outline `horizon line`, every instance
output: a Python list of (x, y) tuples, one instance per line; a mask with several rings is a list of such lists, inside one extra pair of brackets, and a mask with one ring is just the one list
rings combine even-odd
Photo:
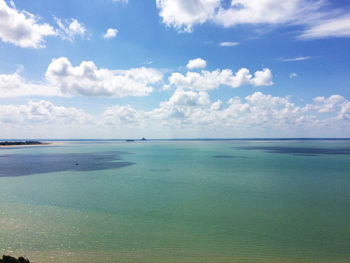
[(204, 138), (206, 137), (200, 138), (153, 138), (142, 140), (144, 137), (140, 138), (110, 138), (106, 139), (90, 138), (85, 138), (81, 139), (77, 138), (72, 138), (66, 139), (60, 138), (56, 139), (52, 138), (32, 138), (28, 139), (20, 138), (9, 138), (5, 139), (1, 138), (0, 141), (35, 141), (33, 140), (40, 141), (127, 141), (125, 140), (139, 141), (192, 141), (190, 140), (196, 141), (200, 141), (231, 140), (350, 140), (350, 137), (250, 137), (228, 138)]

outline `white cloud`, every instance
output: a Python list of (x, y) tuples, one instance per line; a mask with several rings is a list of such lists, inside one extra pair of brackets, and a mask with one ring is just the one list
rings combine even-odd
[(62, 20), (58, 18), (55, 18), (56, 22), (59, 27), (58, 31), (57, 31), (60, 37), (65, 40), (73, 41), (77, 35), (81, 36), (82, 37), (85, 35), (86, 31), (86, 29), (84, 25), (79, 22), (75, 19), (71, 19), (69, 23), (69, 21), (62, 22)]
[(311, 108), (317, 110), (322, 113), (323, 112), (333, 112), (338, 108), (342, 106), (346, 100), (345, 99), (345, 98), (339, 95), (333, 95), (328, 98), (322, 97), (320, 96), (313, 99), (315, 103), (315, 104), (311, 106)]
[(191, 70), (194, 69), (198, 69), (196, 68), (202, 69), (206, 67), (207, 63), (206, 61), (200, 58), (196, 58), (198, 59), (189, 60), (189, 61), (186, 67)]
[(39, 23), (40, 18), (26, 11), (21, 11), (17, 10), (13, 2), (10, 2), (11, 6), (8, 6), (4, 0), (0, 0), (0, 38), (3, 42), (7, 42), (25, 48), (44, 48), (45, 37), (52, 36), (58, 36), (63, 39), (73, 41), (77, 35), (83, 37), (86, 32), (86, 27), (75, 19), (66, 20), (64, 23), (60, 18), (55, 18), (58, 28), (55, 28), (47, 23)]
[(31, 82), (24, 79), (18, 71), (12, 74), (0, 74), (0, 97), (37, 96), (74, 96), (78, 95), (85, 96), (104, 96), (113, 97), (136, 96), (145, 96), (150, 94), (153, 90), (153, 86), (162, 80), (163, 76), (161, 72), (155, 69), (142, 67), (125, 70), (120, 70), (98, 69), (96, 65), (91, 61), (82, 61), (79, 66), (74, 67), (67, 58), (62, 57), (57, 59), (53, 59), (48, 67), (45, 75), (46, 79), (40, 82)]
[(48, 101), (42, 100), (37, 102), (30, 101), (25, 105), (0, 105), (0, 123), (17, 124), (23, 124), (24, 126), (29, 123), (34, 124), (45, 124), (50, 123), (59, 124), (57, 123), (66, 124), (81, 124), (90, 121), (91, 117), (87, 114), (82, 111), (75, 108), (68, 108), (60, 106), (56, 106)]
[(312, 25), (306, 30), (301, 34), (300, 38), (307, 39), (327, 38), (334, 37), (350, 37), (350, 15), (346, 15), (344, 16), (328, 19)]
[(221, 100), (218, 100), (212, 104), (210, 108), (211, 111), (219, 111), (221, 109), (222, 105), (223, 104)]
[(6, 105), (0, 105), (0, 126), (2, 127), (1, 132), (3, 138), (26, 138), (30, 139), (39, 138), (96, 138), (97, 134), (96, 130), (94, 128), (98, 127), (99, 122), (96, 118), (75, 107), (66, 107), (56, 105), (49, 101), (43, 100), (38, 101), (29, 101), (27, 104), (17, 105), (10, 104)]
[(0, 122), (3, 137), (49, 137), (53, 138), (72, 137), (89, 138), (98, 136), (119, 138), (144, 136), (149, 137), (217, 137), (261, 137), (320, 136), (329, 137), (340, 136), (345, 137), (349, 136), (350, 121), (350, 101), (339, 95), (333, 95), (329, 97), (315, 97), (313, 103), (299, 106), (292, 102), (290, 97), (280, 97), (256, 92), (243, 98), (234, 97), (225, 102), (218, 100), (212, 103), (208, 93), (204, 91), (186, 91), (178, 88), (169, 99), (160, 103), (158, 107), (147, 111), (136, 109), (129, 105), (116, 105), (106, 109), (102, 116), (92, 116), (77, 108), (60, 106), (44, 100), (32, 101), (22, 105), (0, 105)]
[(289, 77), (289, 78), (293, 79), (291, 78), (296, 78), (297, 76), (298, 75), (294, 72), (290, 74)]
[(328, 0), (290, 0), (286, 1), (276, 0), (232, 0), (228, 8), (221, 0), (155, 0), (159, 10), (159, 14), (165, 24), (173, 27), (179, 31), (191, 32), (194, 26), (209, 22), (225, 27), (232, 27), (243, 24), (258, 25), (298, 25), (303, 27), (303, 31), (299, 37), (309, 39), (331, 37), (350, 37), (350, 18), (345, 10), (333, 9), (329, 9), (330, 3)]
[(133, 108), (129, 105), (123, 106), (116, 105), (108, 109), (103, 113), (103, 117), (104, 123), (108, 125), (112, 125), (130, 123), (134, 123), (139, 121), (143, 118), (143, 114), (142, 111), (138, 111)]
[[(317, 11), (321, 4), (317, 1), (295, 0), (284, 1), (276, 0), (232, 0), (231, 4), (228, 8), (224, 8), (223, 3), (219, 0), (156, 0), (157, 6), (160, 10), (159, 15), (163, 18), (163, 22), (168, 26), (172, 26), (179, 30), (191, 31), (193, 26), (197, 24), (202, 24), (208, 21), (214, 22), (225, 27), (229, 27), (241, 24), (279, 24), (297, 21), (301, 19), (306, 20), (301, 15), (306, 13), (312, 14), (314, 19), (313, 11)], [(312, 19), (310, 17), (306, 19)]]
[(164, 23), (168, 26), (172, 26), (178, 30), (183, 30), (187, 32), (191, 32), (193, 25), (197, 24), (201, 24), (205, 22), (209, 19), (213, 17), (215, 13), (215, 9), (220, 5), (220, 0), (156, 0), (156, 5), (160, 10), (159, 14), (162, 18)]
[(193, 106), (208, 105), (210, 102), (209, 96), (207, 92), (202, 91), (197, 93), (198, 92), (189, 91), (185, 91), (181, 89), (177, 89), (169, 100), (169, 103), (173, 105), (186, 106)]
[(191, 91), (185, 91), (181, 89), (177, 89), (168, 101), (161, 102), (160, 107), (152, 111), (144, 114), (151, 120), (154, 119), (159, 119), (166, 123), (169, 117), (171, 126), (172, 119), (176, 121), (185, 119), (192, 115), (196, 118), (200, 118), (199, 113), (210, 105), (210, 101), (209, 94), (204, 91), (197, 92)]
[(239, 45), (239, 42), (222, 42), (218, 44), (221, 46), (224, 47), (233, 47)]
[[(168, 90), (173, 87), (184, 90), (185, 94), (194, 94), (185, 92), (192, 91), (206, 91), (216, 89), (222, 86), (228, 86), (234, 88), (244, 85), (263, 86), (268, 86), (273, 84), (272, 77), (272, 72), (267, 68), (257, 71), (252, 75), (247, 68), (242, 68), (235, 73), (228, 69), (210, 71), (202, 70), (199, 72), (188, 72), (184, 75), (177, 72), (172, 73), (168, 78), (168, 81), (163, 81), (163, 73), (157, 69), (143, 67), (124, 70), (115, 70), (99, 68), (95, 65), (93, 61), (82, 61), (78, 66), (73, 66), (69, 60), (63, 56), (52, 60), (47, 69), (45, 75), (45, 79), (40, 82), (34, 82), (28, 81), (17, 72), (10, 74), (0, 74), (0, 97), (33, 96), (63, 96), (67, 97), (76, 96), (100, 96), (113, 97), (136, 96), (147, 96), (154, 90), (154, 86), (162, 84), (163, 90)], [(195, 67), (204, 66), (205, 61), (198, 60), (194, 60), (189, 63), (189, 67)]]
[(34, 15), (29, 13), (25, 11), (21, 11), (17, 10), (14, 6), (9, 7), (4, 0), (0, 0), (0, 37), (2, 41), (14, 44), (23, 48), (41, 48), (45, 47), (44, 42), (44, 38), (48, 36), (53, 36), (57, 34), (52, 26), (46, 23), (38, 23), (39, 18)]
[(268, 86), (273, 85), (272, 78), (272, 73), (270, 69), (266, 68), (265, 68), (261, 71), (256, 71), (254, 74), (254, 78), (249, 79), (249, 84), (251, 84), (255, 86)]
[(188, 72), (184, 75), (180, 73), (172, 73), (169, 79), (169, 85), (175, 86), (177, 88), (196, 90), (210, 90), (218, 88), (220, 85), (224, 85), (236, 88), (246, 84), (257, 86), (268, 86), (273, 84), (272, 79), (272, 73), (270, 69), (266, 68), (261, 71), (256, 71), (253, 78), (248, 69), (243, 68), (234, 74), (233, 74), (232, 70), (228, 69), (221, 70), (207, 71), (203, 70), (199, 73), (195, 72)]
[(145, 96), (149, 94), (153, 91), (152, 85), (162, 80), (162, 73), (154, 69), (144, 67), (127, 70), (122, 70), (116, 71), (105, 69), (98, 69), (92, 61), (84, 61), (78, 66), (74, 67), (67, 58), (62, 57), (57, 59), (53, 59), (46, 72), (46, 78), (49, 84), (59, 88), (63, 94), (71, 95), (94, 96), (108, 96), (113, 97), (136, 96)]
[[(186, 118), (191, 115), (199, 109), (207, 108), (210, 104), (209, 93), (202, 91), (198, 92), (192, 91), (185, 91), (181, 89), (177, 89), (169, 99), (170, 100), (161, 102), (159, 108), (156, 108), (150, 111), (137, 110), (129, 106), (130, 105), (122, 106), (118, 105), (107, 109), (103, 115), (103, 120), (106, 125), (131, 125), (136, 126), (153, 127), (157, 126), (159, 120), (161, 123), (170, 127), (180, 120)], [(218, 102), (216, 102), (216, 107), (218, 107)]]
[(341, 106), (341, 107), (340, 111), (337, 117), (338, 120), (342, 120), (349, 121), (350, 119), (350, 101), (348, 101), (344, 102)]
[(292, 62), (299, 61), (310, 60), (311, 58), (311, 56), (299, 56), (301, 57), (289, 58), (284, 58), (280, 59), (280, 61), (285, 62)]
[(108, 38), (112, 38), (116, 37), (116, 36), (118, 32), (118, 30), (113, 28), (108, 28), (106, 32), (103, 36), (103, 38), (108, 39)]
[[(316, 135), (325, 136), (340, 134), (347, 134), (343, 127), (350, 127), (350, 102), (338, 95), (334, 95), (327, 98), (315, 98), (315, 103), (302, 106), (295, 105), (289, 97), (279, 97), (256, 92), (243, 98), (236, 97), (232, 98), (225, 104), (221, 101), (210, 102), (209, 94), (205, 92), (187, 91), (178, 88), (168, 100), (160, 103), (159, 107), (149, 111), (137, 110), (128, 105), (112, 107), (106, 110), (103, 119), (104, 123), (116, 127), (129, 127), (143, 134), (150, 134), (154, 137), (171, 135), (177, 137), (185, 136), (196, 134), (201, 137), (205, 137), (211, 134), (215, 137), (231, 137), (235, 136), (246, 137), (297, 136), (315, 136), (316, 130), (321, 132)], [(328, 107), (329, 111), (321, 110)], [(329, 109), (329, 104), (335, 105)], [(330, 125), (334, 128), (329, 130)]]
[(4, 74), (0, 75), (0, 97), (4, 98), (8, 97), (27, 96), (60, 96), (62, 95), (60, 91), (57, 87), (47, 86), (43, 83), (35, 83), (26, 81), (18, 72), (11, 74)]
[(310, 1), (294, 0), (285, 1), (275, 0), (233, 0), (230, 8), (227, 9), (220, 7), (214, 19), (215, 22), (226, 27), (234, 26), (238, 24), (280, 24), (294, 21), (299, 18), (301, 13), (305, 12), (305, 10), (312, 10), (318, 7), (318, 5), (314, 6)]

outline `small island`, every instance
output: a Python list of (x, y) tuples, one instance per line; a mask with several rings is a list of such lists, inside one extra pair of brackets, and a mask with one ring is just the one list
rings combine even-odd
[(146, 141), (148, 140), (144, 137), (140, 138), (142, 139), (127, 139), (124, 141), (129, 142), (142, 141)]
[(50, 143), (45, 143), (38, 141), (0, 141), (0, 146), (23, 146), (40, 145), (47, 145)]

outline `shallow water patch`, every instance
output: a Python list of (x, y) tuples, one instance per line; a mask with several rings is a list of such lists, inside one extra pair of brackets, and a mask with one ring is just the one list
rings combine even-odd
[(309, 156), (330, 155), (350, 155), (350, 148), (322, 148), (306, 147), (302, 147), (272, 146), (248, 146), (244, 147), (235, 147), (235, 149), (248, 150), (261, 150), (265, 152), (274, 153), (287, 154), (291, 154), (301, 156)]
[(67, 171), (91, 171), (120, 168), (132, 165), (135, 163), (122, 161), (121, 155), (126, 154), (125, 152), (112, 152), (110, 153), (69, 153), (47, 154), (13, 154), (5, 155), (0, 158), (0, 177), (4, 177), (25, 176), (34, 174)]
[(211, 157), (213, 158), (224, 159), (239, 158), (246, 158), (242, 156), (225, 155), (215, 155)]

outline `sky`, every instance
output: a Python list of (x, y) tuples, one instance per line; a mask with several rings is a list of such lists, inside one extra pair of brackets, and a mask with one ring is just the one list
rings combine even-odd
[(25, 139), (45, 138), (49, 139), (170, 138), (195, 138), (350, 137), (350, 2), (346, 0), (168, 0), (80, 0), (54, 1), (0, 0), (0, 139), (18, 138)]

